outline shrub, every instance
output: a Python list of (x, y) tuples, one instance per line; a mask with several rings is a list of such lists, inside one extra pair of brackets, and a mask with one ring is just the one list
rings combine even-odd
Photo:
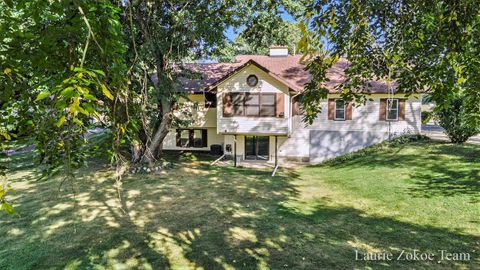
[(433, 118), (433, 113), (430, 111), (422, 111), (421, 114), (422, 124), (426, 124), (432, 120)]
[(396, 146), (410, 143), (420, 141), (427, 141), (431, 139), (427, 136), (420, 134), (405, 134), (383, 143), (389, 146)]
[(471, 137), (475, 135), (479, 132), (478, 128), (468, 124), (468, 116), (464, 109), (464, 99), (460, 94), (454, 98), (449, 106), (440, 107), (440, 108), (436, 110), (435, 114), (439, 121), (440, 126), (444, 128), (445, 132), (453, 144), (454, 143), (461, 144), (468, 140)]

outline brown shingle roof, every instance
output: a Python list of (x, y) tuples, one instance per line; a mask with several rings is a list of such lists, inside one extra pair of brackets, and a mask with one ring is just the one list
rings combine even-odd
[[(202, 75), (202, 79), (181, 79), (181, 83), (185, 91), (192, 92), (198, 92), (212, 89), (217, 84), (231, 76), (237, 71), (247, 65), (252, 64), (256, 65), (287, 86), (291, 89), (297, 92), (302, 92), (305, 84), (309, 82), (312, 77), (310, 73), (305, 70), (305, 63), (300, 62), (301, 55), (276, 56), (272, 57), (264, 55), (239, 55), (233, 63), (194, 64), (188, 64), (184, 67)], [(339, 91), (335, 87), (345, 80), (344, 70), (348, 65), (348, 60), (341, 59), (334, 64), (327, 74), (330, 81), (324, 83), (331, 93), (335, 93)], [(374, 93), (387, 93), (387, 87), (385, 83), (378, 81), (370, 81), (371, 86), (367, 92)]]

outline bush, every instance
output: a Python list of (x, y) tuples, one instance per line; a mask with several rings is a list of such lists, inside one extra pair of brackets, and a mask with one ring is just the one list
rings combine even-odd
[(426, 124), (432, 120), (433, 118), (433, 113), (430, 111), (422, 111), (421, 114), (421, 118), (422, 124)]
[(405, 134), (383, 143), (389, 146), (396, 146), (410, 143), (414, 142), (423, 141), (429, 141), (430, 139), (429, 137), (421, 134)]
[(460, 95), (455, 97), (449, 106), (442, 107), (437, 110), (435, 114), (439, 121), (440, 126), (444, 128), (445, 132), (453, 144), (454, 143), (460, 144), (467, 141), (471, 137), (479, 133), (479, 129), (473, 126), (468, 124), (468, 116), (464, 109), (464, 98)]

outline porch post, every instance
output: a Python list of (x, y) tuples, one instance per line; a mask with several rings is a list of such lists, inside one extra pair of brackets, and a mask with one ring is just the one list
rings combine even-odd
[(277, 142), (278, 136), (275, 136), (275, 168), (278, 164), (278, 160), (277, 151)]
[(234, 150), (233, 148), (234, 152), (234, 167), (238, 166), (237, 165), (236, 162), (237, 164), (237, 159), (236, 148), (236, 144), (237, 136), (238, 135), (234, 134)]

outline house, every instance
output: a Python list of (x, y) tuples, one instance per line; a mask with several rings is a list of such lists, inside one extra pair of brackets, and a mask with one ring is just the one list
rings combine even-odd
[(353, 106), (342, 101), (335, 87), (343, 80), (343, 71), (348, 63), (344, 60), (339, 60), (328, 73), (330, 81), (325, 83), (329, 90), (328, 99), (321, 101), (322, 111), (310, 126), (303, 123), (299, 103), (304, 84), (312, 79), (298, 55), (289, 55), (287, 47), (271, 47), (269, 55), (239, 55), (234, 63), (191, 64), (186, 67), (203, 75), (201, 79), (182, 79), (182, 84), (190, 100), (181, 103), (188, 108), (188, 104), (198, 103), (198, 108), (190, 107), (192, 123), (188, 126), (172, 129), (164, 140), (163, 149), (172, 150), (187, 150), (210, 151), (212, 145), (220, 145), (227, 156), (236, 156), (238, 161), (252, 159), (273, 162), (284, 162), (293, 161), (316, 163), (369, 146), (405, 133), (419, 133), (421, 128), (421, 102), (420, 95), (389, 94), (385, 83), (372, 80), (369, 95), (372, 100), (361, 106)]

